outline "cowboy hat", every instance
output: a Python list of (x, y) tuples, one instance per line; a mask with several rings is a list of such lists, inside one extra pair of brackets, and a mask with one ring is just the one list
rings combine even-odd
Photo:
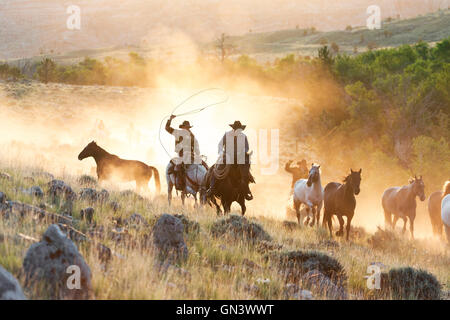
[(190, 121), (185, 120), (180, 126), (179, 124), (179, 128), (185, 129), (189, 129), (192, 128), (192, 127), (189, 122)]
[(229, 124), (229, 126), (233, 128), (235, 130), (240, 129), (244, 130), (246, 127), (246, 125), (242, 125), (240, 121), (236, 121), (232, 124)]

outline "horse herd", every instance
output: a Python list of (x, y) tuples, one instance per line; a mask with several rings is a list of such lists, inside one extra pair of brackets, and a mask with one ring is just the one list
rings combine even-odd
[[(344, 179), (342, 183), (330, 182), (323, 189), (321, 181), (320, 165), (312, 164), (307, 179), (300, 179), (295, 182), (292, 192), (293, 205), (299, 224), (303, 222), (304, 216), (308, 218), (305, 223), (312, 226), (319, 225), (321, 208), (324, 207), (322, 226), (328, 228), (332, 237), (332, 218), (336, 215), (339, 222), (339, 229), (335, 236), (344, 236), (344, 215), (346, 219), (346, 239), (348, 240), (352, 221), (356, 206), (356, 197), (360, 192), (361, 175), (362, 169), (354, 172), (351, 168), (349, 173)], [(89, 157), (93, 157), (97, 165), (97, 174), (99, 182), (114, 179), (125, 182), (135, 181), (137, 190), (148, 189), (148, 181), (154, 176), (157, 192), (160, 193), (160, 182), (158, 170), (139, 161), (125, 160), (109, 153), (92, 141), (83, 150), (78, 156), (79, 160)], [(402, 232), (406, 232), (406, 225), (409, 219), (410, 235), (414, 239), (414, 222), (416, 215), (416, 196), (423, 202), (425, 198), (425, 186), (421, 176), (410, 179), (408, 186), (387, 188), (383, 193), (381, 201), (384, 212), (386, 226), (395, 229), (396, 223), (401, 218), (404, 222)], [(433, 231), (436, 235), (441, 235), (443, 226), (450, 243), (450, 181), (446, 181), (443, 191), (434, 192), (429, 198), (428, 205)], [(215, 166), (208, 168), (203, 165), (189, 165), (184, 173), (186, 178), (185, 189), (181, 194), (183, 202), (187, 194), (193, 195), (197, 205), (197, 193), (200, 193), (200, 204), (211, 203), (215, 205), (217, 213), (221, 212), (220, 207), (216, 202), (214, 197), (206, 200), (205, 189), (210, 175), (216, 170)], [(236, 200), (241, 206), (243, 216), (246, 210), (244, 197), (237, 192), (233, 192), (233, 169), (227, 174), (231, 177), (219, 184), (220, 197), (225, 214), (230, 212), (231, 203)], [(166, 169), (166, 177), (168, 184), (168, 200), (170, 205), (172, 189), (177, 185), (177, 173), (169, 171), (169, 164)], [(301, 212), (306, 212), (305, 216)]]

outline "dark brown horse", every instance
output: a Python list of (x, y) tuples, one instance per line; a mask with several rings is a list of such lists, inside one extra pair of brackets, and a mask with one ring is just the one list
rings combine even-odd
[(124, 160), (115, 155), (109, 153), (97, 145), (95, 141), (93, 141), (87, 145), (79, 155), (77, 159), (82, 160), (88, 157), (93, 157), (97, 165), (97, 174), (99, 182), (107, 180), (117, 180), (123, 182), (128, 182), (135, 181), (138, 192), (143, 188), (148, 191), (148, 183), (153, 174), (154, 176), (156, 189), (159, 194), (160, 192), (160, 182), (159, 173), (157, 169), (142, 162), (134, 160)]
[(344, 223), (343, 216), (347, 216), (346, 233), (346, 239), (349, 240), (349, 235), (351, 223), (356, 206), (356, 200), (355, 195), (360, 194), (360, 185), (362, 168), (358, 171), (353, 171), (351, 168), (351, 173), (345, 178), (343, 184), (335, 182), (328, 183), (324, 190), (324, 212), (323, 225), (325, 228), (327, 223), (331, 237), (332, 235), (332, 215), (337, 215), (340, 225), (339, 231), (336, 232), (336, 236), (343, 236), (343, 229)]
[[(385, 220), (385, 224), (395, 230), (395, 226), (399, 218), (404, 219), (403, 234), (406, 230), (406, 226), (407, 220), (409, 217), (411, 237), (414, 239), (414, 222), (416, 215), (416, 196), (418, 196), (422, 202), (425, 198), (424, 188), (425, 188), (421, 175), (418, 179), (416, 176), (409, 181), (409, 185), (401, 187), (394, 187), (386, 189), (383, 194), (382, 201), (382, 205), (384, 210)], [(395, 215), (393, 221), (391, 219), (391, 215)]]
[(220, 212), (220, 208), (215, 199), (220, 199), (225, 215), (231, 211), (231, 206), (233, 202), (238, 202), (241, 207), (241, 211), (242, 215), (245, 215), (246, 209), (245, 200), (246, 202), (246, 196), (250, 193), (248, 186), (249, 183), (254, 183), (254, 179), (250, 172), (250, 166), (246, 166), (244, 170), (248, 170), (247, 175), (249, 180), (242, 183), (241, 174), (241, 168), (237, 165), (232, 164), (220, 165), (218, 169), (216, 168), (217, 164), (215, 164), (209, 169), (208, 173), (205, 177), (206, 182), (204, 184), (203, 188), (209, 189), (211, 181), (211, 176), (214, 175), (216, 180), (213, 194), (205, 199), (206, 202), (212, 202), (216, 207), (218, 215)]

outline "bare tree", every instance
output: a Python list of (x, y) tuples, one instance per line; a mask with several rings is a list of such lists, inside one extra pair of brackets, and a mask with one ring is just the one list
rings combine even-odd
[(220, 37), (216, 40), (217, 43), (216, 48), (218, 49), (219, 53), (219, 58), (221, 62), (222, 64), (228, 56), (234, 52), (236, 48), (233, 44), (227, 43), (228, 36), (225, 35), (225, 33), (222, 33)]

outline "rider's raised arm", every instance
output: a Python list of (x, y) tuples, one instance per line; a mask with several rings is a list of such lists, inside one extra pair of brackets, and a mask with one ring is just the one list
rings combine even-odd
[(293, 173), (293, 168), (290, 167), (290, 166), (292, 162), (293, 161), (288, 161), (285, 165), (285, 171), (290, 172), (288, 173)]
[(171, 127), (171, 120), (173, 119), (168, 119), (166, 123), (165, 129), (168, 133), (173, 134), (174, 130), (175, 129)]

